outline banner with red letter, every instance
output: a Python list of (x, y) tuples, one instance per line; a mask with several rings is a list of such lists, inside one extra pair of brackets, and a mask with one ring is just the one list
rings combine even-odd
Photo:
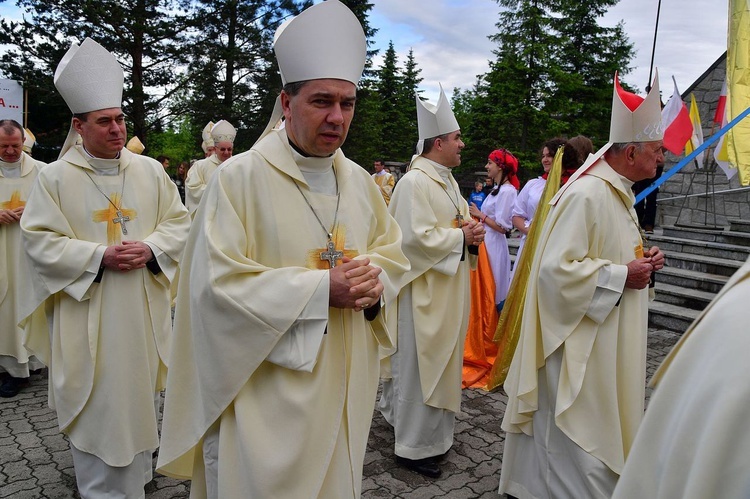
[(19, 124), (23, 125), (23, 88), (20, 82), (8, 79), (0, 79), (0, 119), (11, 119), (16, 120)]

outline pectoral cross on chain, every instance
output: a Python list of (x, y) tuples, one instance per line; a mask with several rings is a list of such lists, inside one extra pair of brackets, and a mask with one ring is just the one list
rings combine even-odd
[(335, 245), (329, 235), (329, 240), (327, 246), (327, 250), (320, 253), (320, 260), (324, 261), (328, 261), (331, 268), (336, 267), (336, 261), (342, 259), (344, 255), (344, 251), (336, 250)]
[(457, 213), (455, 219), (457, 228), (462, 228), (463, 226), (463, 222), (464, 218), (461, 213)]
[(123, 215), (122, 211), (118, 210), (116, 212), (117, 217), (112, 219), (112, 222), (116, 224), (120, 224), (123, 236), (128, 234), (125, 222), (130, 221), (130, 217), (126, 215)]

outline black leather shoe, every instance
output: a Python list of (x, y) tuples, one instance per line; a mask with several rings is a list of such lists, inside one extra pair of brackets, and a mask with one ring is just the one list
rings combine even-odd
[(21, 389), (29, 385), (29, 378), (19, 378), (8, 376), (2, 383), (0, 386), (0, 397), (7, 398), (15, 397), (19, 393)]
[(400, 456), (396, 456), (396, 462), (400, 465), (408, 469), (430, 478), (437, 478), (441, 476), (441, 471), (434, 457), (430, 457), (416, 460), (407, 459)]

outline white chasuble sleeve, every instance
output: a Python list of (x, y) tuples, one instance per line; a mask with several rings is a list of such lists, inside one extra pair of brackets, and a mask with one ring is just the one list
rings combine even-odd
[(64, 291), (72, 297), (79, 301), (89, 298), (89, 290), (100, 270), (106, 247), (100, 244), (96, 249), (89, 263), (84, 272), (81, 276), (69, 285), (64, 288)]
[(43, 169), (37, 178), (37, 182), (29, 197), (21, 222), (24, 247), (31, 261), (33, 298), (27, 301), (28, 307), (23, 311), (30, 313), (49, 296), (63, 290), (79, 301), (83, 299), (86, 291), (97, 275), (89, 271), (96, 261), (95, 255), (101, 244), (76, 238), (75, 232), (56, 200), (57, 190), (50, 173), (54, 172), (53, 167)]
[[(602, 323), (613, 310), (622, 294), (627, 270), (626, 266), (612, 260), (616, 257), (632, 260), (635, 254), (623, 255), (620, 246), (634, 248), (633, 243), (619, 243), (622, 238), (629, 239), (629, 226), (618, 223), (618, 216), (623, 210), (616, 203), (620, 203), (619, 197), (587, 195), (578, 188), (575, 193), (563, 197), (553, 209), (547, 224), (549, 231), (539, 262), (538, 293), (539, 303), (544, 305), (540, 311), (541, 325), (546, 337), (544, 348), (545, 356), (550, 355), (580, 323), (585, 316), (596, 323)], [(590, 189), (597, 186), (609, 191), (609, 185), (595, 181)], [(588, 182), (585, 178), (577, 182), (581, 188)]]
[(598, 273), (596, 288), (586, 315), (598, 324), (602, 324), (612, 310), (620, 300), (623, 292), (627, 275), (627, 265), (620, 265), (611, 264), (601, 267)]
[(444, 258), (433, 265), (431, 269), (446, 275), (451, 276), (455, 275), (458, 269), (464, 249), (463, 238), (462, 240), (457, 241), (455, 246), (451, 250)]
[[(406, 275), (404, 286), (428, 270), (433, 270), (449, 276), (456, 275), (464, 249), (463, 230), (454, 227), (449, 223), (456, 217), (455, 208), (450, 204), (442, 186), (419, 170), (412, 170), (401, 180), (388, 209), (401, 228), (403, 239), (403, 249), (411, 264), (411, 269)], [(466, 204), (465, 200), (460, 199), (461, 203)], [(438, 210), (442, 216), (438, 218)]]
[(289, 330), (283, 334), (270, 353), (266, 360), (282, 367), (311, 373), (315, 366), (328, 321), (329, 309), (329, 302), (330, 280), (323, 278), (320, 282), (313, 295)]

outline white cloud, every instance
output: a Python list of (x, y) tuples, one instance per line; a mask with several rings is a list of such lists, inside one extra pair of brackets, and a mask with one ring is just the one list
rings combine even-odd
[(393, 40), (400, 62), (404, 61), (409, 49), (413, 48), (416, 61), (424, 79), (421, 86), (429, 99), (435, 101), (438, 95), (438, 82), (442, 84), (449, 97), (454, 87), (469, 88), (475, 83), (477, 75), (487, 71), (495, 44), (487, 39), (494, 32), (500, 6), (493, 0), (375, 0), (369, 23), (380, 31), (376, 34), (376, 46), (381, 49), (380, 56), (375, 62), (375, 67), (379, 65), (389, 40)]
[[(673, 74), (681, 91), (691, 85), (726, 49), (728, 8), (726, 2), (706, 2), (702, 0), (662, 0), (654, 61), (654, 65), (659, 71), (663, 96), (668, 97), (671, 93), (671, 83), (667, 83)], [(627, 81), (641, 89), (647, 85), (657, 10), (657, 3), (652, 0), (623, 0), (613, 8), (604, 19), (611, 25), (621, 18), (625, 24), (625, 31), (636, 48), (637, 52), (632, 64), (634, 71), (627, 77)]]
[[(495, 33), (500, 7), (494, 0), (373, 0), (374, 6), (370, 16), (370, 24), (379, 30), (374, 41), (381, 54), (374, 62), (378, 68), (389, 40), (393, 40), (401, 64), (412, 47), (424, 81), (422, 85), (428, 98), (435, 100), (438, 94), (438, 82), (442, 83), (449, 97), (454, 87), (470, 89), (476, 81), (476, 75), (488, 71), (488, 61), (494, 59), (492, 52), (497, 46), (487, 38)], [(716, 6), (702, 0), (663, 0), (654, 63), (659, 69), (663, 89), (670, 87), (667, 82), (675, 75), (680, 90), (687, 89), (726, 49), (727, 5), (723, 2)], [(603, 19), (603, 23), (612, 26), (622, 19), (627, 35), (636, 48), (636, 54), (631, 64), (634, 70), (624, 78), (630, 84), (641, 90), (645, 87), (648, 79), (657, 3), (653, 0), (622, 0), (617, 6), (613, 7)]]

